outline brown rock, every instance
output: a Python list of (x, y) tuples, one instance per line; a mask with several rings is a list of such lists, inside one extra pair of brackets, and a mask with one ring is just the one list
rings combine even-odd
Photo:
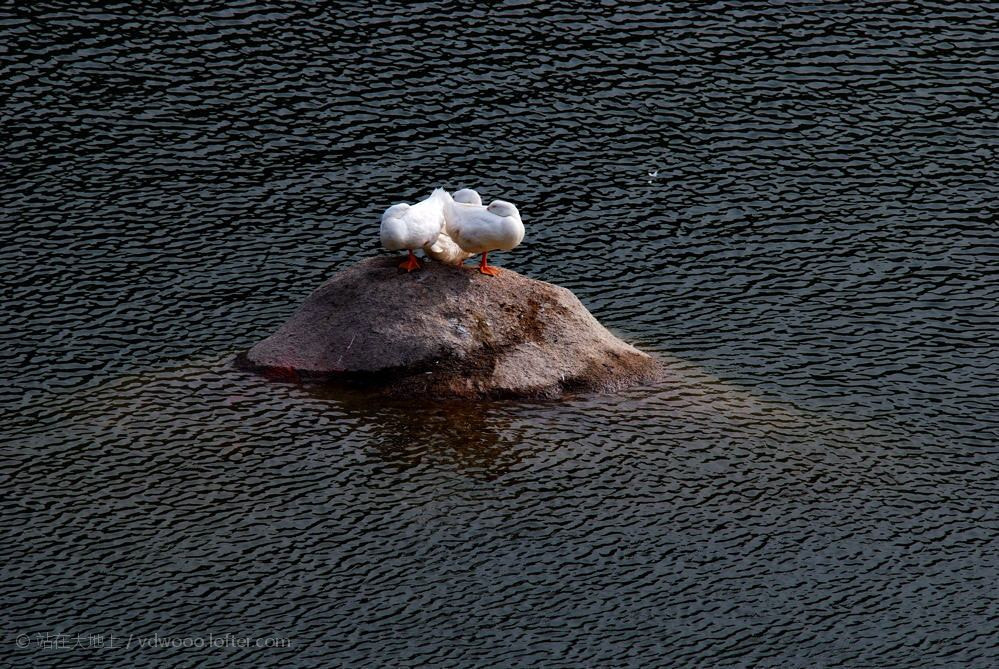
[(423, 269), (407, 274), (397, 270), (398, 258), (380, 257), (366, 260), (339, 272), (317, 289), (279, 330), (239, 357), (239, 365), (284, 378), (308, 378), (366, 386), (386, 395), (443, 398), (499, 397), (552, 398), (570, 391), (603, 391), (657, 379), (661, 369), (657, 361), (607, 332), (569, 290), (503, 269), (500, 277), (485, 276), (471, 267), (460, 268), (424, 260)]

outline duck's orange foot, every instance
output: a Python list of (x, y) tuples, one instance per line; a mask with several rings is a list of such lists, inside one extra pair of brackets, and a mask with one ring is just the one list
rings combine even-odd
[(481, 259), (480, 264), (478, 269), (481, 273), (493, 276), (499, 276), (500, 272), (499, 268), (488, 265), (487, 258), (487, 253), (483, 253)]
[(408, 255), (407, 260), (399, 264), (399, 269), (404, 269), (407, 273), (422, 267), (411, 250)]

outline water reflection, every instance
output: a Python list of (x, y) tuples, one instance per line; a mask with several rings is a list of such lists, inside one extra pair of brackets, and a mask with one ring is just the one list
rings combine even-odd
[(334, 404), (352, 422), (366, 426), (369, 431), (366, 445), (374, 449), (380, 458), (402, 470), (433, 463), (451, 465), (471, 476), (493, 481), (506, 474), (521, 461), (523, 451), (516, 439), (516, 431), (511, 432), (514, 403), (449, 400), (434, 402), (421, 399), (412, 401), (387, 400), (327, 386), (304, 385), (303, 390), (312, 396)]

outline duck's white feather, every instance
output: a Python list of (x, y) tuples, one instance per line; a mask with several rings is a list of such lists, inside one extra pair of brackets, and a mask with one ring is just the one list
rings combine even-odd
[(436, 260), (447, 264), (456, 265), (460, 265), (473, 254), (464, 251), (447, 233), (442, 231), (434, 242), (430, 245), (424, 247), (425, 253), (430, 257)]
[(452, 198), (454, 202), (476, 205), (482, 206), (482, 199), (478, 192), (473, 189), (465, 188), (459, 190), (452, 194)]
[[(449, 236), (446, 230), (442, 229), (436, 240), (431, 244), (424, 247), (425, 253), (436, 260), (450, 265), (460, 265), (473, 254), (462, 250), (460, 246)], [(475, 190), (466, 188), (455, 192), (445, 205), (445, 221), (448, 217), (447, 209), (455, 203), (481, 206), (481, 197)]]
[(380, 230), (381, 243), (387, 250), (412, 250), (422, 248), (433, 243), (439, 235), (444, 225), (444, 209), (451, 198), (443, 188), (437, 188), (428, 198), (413, 205), (397, 204), (390, 207), (383, 213)]
[(445, 231), (463, 251), (472, 255), (497, 250), (511, 250), (522, 242), (525, 232), (517, 207), (508, 202), (495, 200), (488, 207), (452, 202), (445, 209)]

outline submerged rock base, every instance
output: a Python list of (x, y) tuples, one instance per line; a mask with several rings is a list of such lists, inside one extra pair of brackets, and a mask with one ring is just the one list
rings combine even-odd
[(555, 398), (571, 392), (606, 391), (655, 380), (661, 375), (659, 362), (609, 333), (569, 290), (503, 269), (500, 277), (485, 276), (474, 269), (424, 261), (422, 269), (408, 274), (397, 270), (399, 258), (370, 258), (339, 272), (317, 289), (279, 330), (237, 358), (238, 366), (288, 378), (302, 378), (362, 386), (387, 396), (437, 398)]

